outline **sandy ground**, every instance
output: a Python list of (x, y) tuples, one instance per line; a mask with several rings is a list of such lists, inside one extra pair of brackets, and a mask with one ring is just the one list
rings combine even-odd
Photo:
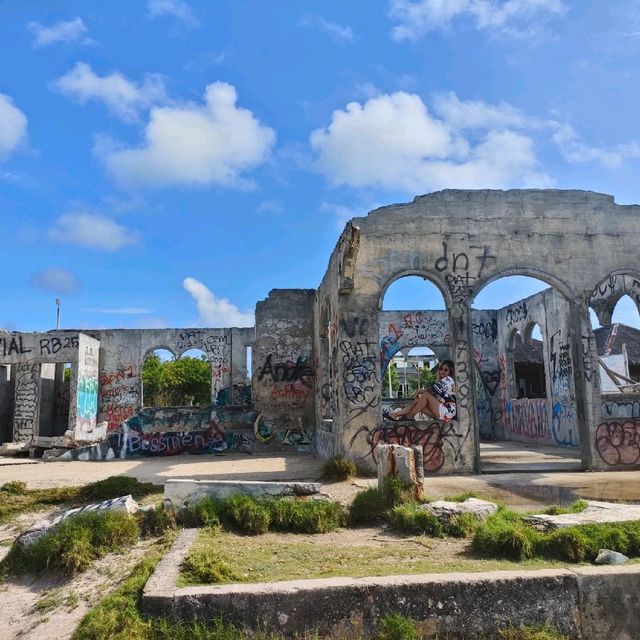
[(148, 551), (151, 543), (143, 542), (121, 555), (112, 554), (95, 563), (91, 569), (69, 580), (51, 577), (39, 578), (30, 577), (10, 580), (0, 585), (0, 600), (3, 619), (0, 629), (0, 640), (22, 639), (27, 640), (65, 640), (70, 638), (82, 617), (130, 573), (132, 568)]

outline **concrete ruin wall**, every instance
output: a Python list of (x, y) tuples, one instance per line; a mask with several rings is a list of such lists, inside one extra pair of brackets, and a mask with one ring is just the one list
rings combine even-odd
[[(579, 447), (580, 439), (576, 408), (576, 390), (573, 372), (575, 365), (572, 345), (574, 341), (569, 324), (569, 303), (555, 289), (548, 289), (498, 311), (499, 345), (500, 386), (503, 404), (503, 437), (506, 439), (565, 447)], [(526, 343), (530, 339), (532, 328), (537, 324), (542, 331), (546, 392), (546, 398), (530, 399), (518, 399), (513, 348), (516, 331)]]
[[(51, 414), (49, 444), (63, 436), (70, 445), (96, 440), (106, 428), (106, 439), (91, 457), (290, 447), (324, 456), (345, 455), (372, 466), (377, 443), (420, 444), (428, 473), (470, 472), (479, 469), (479, 438), (508, 438), (579, 448), (584, 468), (617, 469), (640, 465), (640, 422), (633, 399), (601, 398), (595, 341), (587, 309), (591, 304), (605, 323), (618, 299), (626, 293), (640, 303), (640, 206), (617, 206), (611, 196), (581, 191), (444, 191), (416, 198), (412, 203), (384, 207), (349, 222), (337, 242), (318, 290), (274, 290), (256, 308), (256, 329), (188, 329), (95, 331), (0, 335), (0, 363), (13, 365), (9, 379), (0, 380), (0, 419), (11, 422), (11, 437), (15, 443), (33, 444), (45, 414)], [(383, 373), (393, 351), (426, 343), (442, 358), (451, 357), (456, 367), (458, 417), (447, 425), (435, 420), (401, 428), (381, 422)], [(212, 394), (210, 407), (144, 407), (140, 374), (145, 355), (158, 348), (170, 349), (177, 357), (192, 348), (204, 350), (212, 365)], [(547, 399), (517, 399), (511, 338), (515, 329), (527, 337), (534, 321), (543, 328)], [(385, 291), (396, 279), (414, 274), (432, 281), (442, 294), (447, 311), (381, 312)], [(524, 274), (544, 281), (553, 288), (500, 310), (471, 311), (472, 302), (484, 287), (500, 277)], [(252, 390), (246, 386), (246, 348), (253, 345)], [(72, 377), (66, 389), (62, 381), (64, 363), (72, 363)], [(58, 406), (66, 407), (67, 415), (56, 413)], [(57, 402), (58, 391), (69, 398)]]
[[(332, 441), (340, 444), (341, 451), (356, 459), (370, 460), (374, 445), (388, 436), (392, 442), (399, 434), (381, 432), (381, 390), (380, 367), (371, 368), (369, 363), (379, 357), (379, 316), (384, 293), (393, 281), (407, 275), (419, 275), (432, 281), (443, 294), (448, 313), (449, 345), (456, 368), (458, 391), (458, 420), (446, 426), (436, 422), (420, 428), (424, 432), (411, 437), (422, 441), (426, 458), (443, 461), (437, 472), (473, 471), (478, 465), (478, 410), (474, 401), (477, 379), (470, 303), (483, 287), (502, 276), (527, 275), (546, 281), (560, 296), (545, 316), (547, 339), (554, 338), (553, 350), (548, 352), (549, 364), (556, 367), (556, 379), (549, 378), (552, 419), (558, 405), (556, 438), (567, 446), (579, 446), (585, 468), (606, 468), (635, 465), (640, 461), (639, 439), (626, 427), (613, 426), (601, 420), (600, 385), (594, 370), (597, 354), (587, 308), (593, 292), (612, 276), (625, 275), (638, 278), (640, 227), (638, 223), (639, 207), (616, 205), (611, 196), (579, 191), (513, 191), (445, 191), (416, 198), (412, 203), (384, 207), (349, 223), (330, 259), (329, 268), (318, 292), (317, 319), (326, 318), (322, 305), (329, 305), (329, 340), (333, 369), (329, 373), (334, 411), (331, 417)], [(493, 372), (489, 359), (486, 373)], [(573, 414), (567, 408), (570, 400)]]
[(256, 305), (256, 334), (253, 362), (252, 391), (254, 408), (256, 415), (254, 426), (255, 441), (272, 447), (283, 446), (309, 452), (313, 450), (315, 437), (315, 391), (314, 314), (315, 290), (272, 290), (267, 299)]
[[(7, 385), (4, 394), (5, 403), (2, 413), (7, 416), (10, 408), (10, 425), (11, 441), (20, 445), (33, 445), (50, 446), (68, 441), (97, 441), (104, 437), (104, 431), (97, 427), (97, 367), (98, 343), (88, 335), (76, 332), (50, 332), (45, 334), (39, 333), (16, 333), (0, 335), (0, 365), (11, 365), (12, 386)], [(71, 364), (71, 380), (66, 384), (64, 380), (64, 364)]]

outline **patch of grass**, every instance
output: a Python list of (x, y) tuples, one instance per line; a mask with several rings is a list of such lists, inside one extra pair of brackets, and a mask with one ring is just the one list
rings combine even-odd
[(561, 507), (557, 505), (551, 505), (543, 510), (542, 513), (546, 515), (556, 515), (576, 513), (581, 513), (588, 507), (588, 503), (582, 499), (578, 499), (571, 504), (567, 507)]
[(188, 556), (181, 565), (181, 572), (186, 582), (194, 584), (213, 584), (235, 582), (240, 581), (240, 576), (229, 563), (219, 554), (207, 552), (196, 552)]
[(138, 520), (142, 537), (159, 537), (163, 535), (168, 531), (174, 530), (178, 528), (177, 520), (174, 512), (170, 509), (166, 510), (163, 507), (163, 503), (159, 503), (155, 505), (155, 509), (148, 509), (138, 512)]
[(337, 529), (346, 523), (346, 515), (342, 506), (337, 502), (325, 500), (275, 499), (267, 503), (270, 511), (271, 521), (271, 529), (276, 530), (311, 534), (326, 533)]
[(349, 520), (351, 524), (356, 525), (376, 524), (383, 520), (387, 520), (392, 509), (397, 506), (414, 501), (412, 487), (395, 478), (390, 478), (386, 483), (382, 493), (375, 487), (371, 487), (360, 492), (356, 495), (349, 509)]
[(519, 560), (537, 557), (566, 561), (574, 563), (587, 561), (592, 562), (601, 548), (605, 548), (620, 552), (630, 557), (640, 557), (640, 521), (583, 525), (547, 531), (538, 531), (522, 520), (520, 515), (502, 507), (498, 513), (490, 517), (476, 529), (473, 541), (473, 550), (479, 554), (489, 557)]
[(269, 508), (265, 502), (257, 500), (245, 495), (232, 495), (222, 500), (221, 511), (221, 515), (223, 523), (230, 528), (252, 535), (259, 535), (267, 532), (271, 523), (271, 514)]
[(322, 533), (333, 531), (346, 523), (345, 511), (339, 503), (327, 500), (317, 500), (301, 498), (255, 498), (244, 495), (233, 495), (222, 499), (205, 497), (180, 512), (179, 521), (183, 526), (194, 527), (205, 526), (209, 527), (224, 526), (224, 528), (252, 535), (262, 534), (270, 530), (298, 533)]
[(12, 495), (24, 495), (27, 491), (27, 484), (23, 481), (11, 481), (6, 483), (1, 487), (0, 486), (0, 491)]
[(138, 519), (123, 512), (106, 511), (108, 512), (87, 512), (63, 521), (55, 531), (42, 537), (31, 545), (23, 547), (15, 544), (0, 564), (0, 575), (12, 574), (16, 575), (38, 573), (50, 568), (70, 575), (85, 570), (94, 560), (114, 551), (119, 551), (136, 543), (139, 537)]
[(351, 524), (356, 525), (373, 524), (385, 519), (388, 507), (385, 497), (380, 493), (376, 487), (371, 487), (360, 492), (356, 495), (349, 509), (349, 519)]
[[(567, 565), (556, 561), (532, 560), (520, 563), (510, 561), (469, 557), (465, 552), (468, 545), (461, 543), (456, 554), (447, 546), (447, 557), (438, 552), (439, 544), (431, 539), (399, 539), (395, 543), (341, 544), (334, 540), (329, 543), (321, 539), (292, 541), (291, 538), (284, 540), (275, 540), (271, 537), (250, 537), (224, 532), (202, 531), (189, 553), (215, 556), (233, 568), (239, 577), (239, 582), (263, 582), (345, 576), (358, 577), (460, 571), (489, 571), (501, 569), (559, 567)], [(179, 586), (191, 585), (183, 576)], [(435, 542), (436, 550), (432, 548)]]
[(391, 614), (382, 618), (380, 627), (379, 640), (419, 640), (421, 635), (415, 622), (411, 619), (398, 614)]
[(83, 504), (97, 502), (130, 494), (137, 500), (152, 494), (162, 492), (162, 486), (139, 482), (135, 479), (124, 476), (115, 476), (85, 486), (42, 489), (28, 489), (20, 480), (4, 484), (0, 492), (0, 524), (4, 524), (9, 522), (21, 513), (37, 511), (55, 506), (64, 506), (69, 508)]
[(178, 514), (178, 522), (183, 526), (191, 528), (200, 527), (211, 527), (220, 526), (221, 501), (211, 497), (205, 496), (181, 510)]
[(324, 463), (322, 476), (324, 480), (331, 481), (344, 481), (356, 476), (357, 471), (355, 463), (353, 461), (343, 457), (334, 457), (329, 459)]
[(428, 535), (434, 537), (443, 537), (445, 534), (445, 529), (439, 518), (429, 511), (423, 508), (421, 503), (414, 502), (393, 507), (389, 513), (389, 520), (392, 527), (400, 532), (411, 535)]

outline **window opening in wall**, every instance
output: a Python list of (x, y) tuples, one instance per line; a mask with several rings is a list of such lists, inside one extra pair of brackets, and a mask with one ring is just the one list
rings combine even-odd
[(443, 296), (436, 285), (424, 277), (411, 275), (399, 278), (390, 285), (385, 293), (379, 318), (380, 352), (380, 380), (383, 408), (390, 410), (410, 404), (417, 390), (429, 386), (437, 378), (434, 369), (440, 360), (450, 358), (448, 317)]
[(13, 439), (11, 418), (14, 395), (14, 386), (11, 373), (11, 365), (0, 365), (0, 444), (11, 441)]
[(172, 404), (172, 390), (173, 386), (171, 383), (172, 376), (170, 370), (175, 359), (174, 355), (170, 350), (163, 348), (157, 348), (150, 351), (145, 358), (142, 367), (142, 403), (144, 407), (178, 406)]
[[(624, 295), (616, 303), (611, 316), (612, 324), (596, 327), (594, 331), (599, 360), (599, 367), (602, 396), (620, 395), (629, 396), (624, 399), (627, 405), (632, 406), (634, 402), (640, 402), (640, 328), (640, 316), (636, 305), (629, 295)], [(604, 414), (610, 409), (605, 398)], [(636, 417), (632, 409), (629, 415), (616, 417)], [(620, 414), (619, 408), (615, 413)], [(640, 410), (635, 413), (640, 414)]]
[(247, 384), (251, 384), (252, 370), (252, 346), (250, 345), (245, 347), (246, 361), (246, 376)]
[(71, 380), (73, 371), (71, 363), (42, 363), (40, 370), (38, 431), (38, 438), (62, 437), (69, 428), (70, 398)]
[(569, 303), (558, 290), (539, 280), (528, 276), (509, 276), (493, 281), (481, 290), (472, 304), (472, 327), (476, 380), (475, 396), (480, 438), (480, 462), (482, 471), (501, 470), (525, 470), (543, 465), (550, 471), (581, 468), (577, 414), (575, 399), (572, 333), (569, 321)]

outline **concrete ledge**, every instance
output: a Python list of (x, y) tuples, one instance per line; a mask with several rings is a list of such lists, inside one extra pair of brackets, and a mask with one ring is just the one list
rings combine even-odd
[(375, 633), (380, 617), (394, 612), (416, 619), (424, 634), (468, 634), (489, 633), (506, 626), (549, 624), (575, 640), (636, 639), (640, 628), (640, 564), (621, 567), (578, 567), (574, 569), (441, 574), (402, 575), (353, 579), (347, 577), (281, 582), (176, 588), (179, 567), (199, 532), (194, 529), (182, 532), (165, 558), (161, 561), (145, 587), (141, 605), (145, 614), (163, 616), (176, 620), (210, 619), (221, 617), (237, 625), (293, 636), (310, 630), (335, 638), (354, 638)]
[(255, 481), (226, 481), (179, 479), (168, 479), (164, 486), (164, 496), (165, 504), (169, 501), (174, 509), (178, 509), (205, 496), (225, 497), (234, 494), (243, 494), (257, 497), (280, 496), (298, 496), (311, 495), (320, 493), (320, 484), (309, 482), (277, 482)]

